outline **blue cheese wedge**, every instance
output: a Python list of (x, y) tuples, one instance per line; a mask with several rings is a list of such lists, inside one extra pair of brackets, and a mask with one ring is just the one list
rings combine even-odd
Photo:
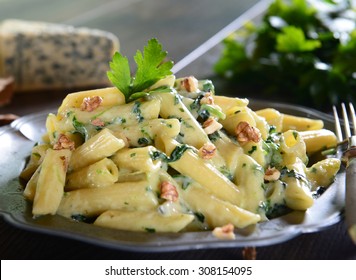
[(119, 51), (119, 39), (113, 34), (105, 31), (81, 27), (77, 28), (67, 25), (11, 19), (0, 22), (0, 77), (4, 77), (13, 76), (15, 80), (15, 91), (23, 91), (76, 88), (85, 88), (109, 85), (110, 83), (107, 77), (106, 73), (109, 69), (109, 63), (115, 51)]

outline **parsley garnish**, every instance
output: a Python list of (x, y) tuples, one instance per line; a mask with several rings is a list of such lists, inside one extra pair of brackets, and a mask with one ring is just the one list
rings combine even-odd
[(149, 43), (144, 48), (143, 53), (138, 50), (134, 57), (137, 67), (136, 75), (132, 78), (128, 59), (118, 52), (115, 53), (111, 62), (110, 63), (110, 69), (107, 73), (109, 80), (124, 94), (126, 102), (129, 102), (148, 95), (147, 89), (161, 79), (172, 74), (171, 69), (173, 66), (173, 61), (164, 61), (167, 55), (167, 51), (162, 51), (162, 46), (157, 39), (153, 38), (147, 42)]

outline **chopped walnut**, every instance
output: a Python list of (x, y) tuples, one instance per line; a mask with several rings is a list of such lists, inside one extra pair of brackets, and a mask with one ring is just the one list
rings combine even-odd
[(246, 121), (242, 121), (240, 122), (239, 122), (235, 130), (235, 132), (238, 142), (241, 144), (248, 143), (246, 142), (252, 141), (256, 143), (260, 141), (261, 137), (261, 135), (258, 129), (252, 126), (247, 122)]
[(163, 181), (161, 184), (161, 195), (160, 197), (166, 200), (174, 202), (177, 201), (178, 197), (178, 193), (176, 188), (174, 185), (167, 181)]
[(80, 108), (83, 111), (91, 112), (98, 108), (101, 104), (102, 102), (102, 98), (99, 96), (94, 96), (92, 97), (88, 97), (84, 98)]
[(104, 127), (105, 126), (105, 122), (98, 118), (97, 118), (91, 121), (91, 123), (92, 125), (100, 127)]
[(265, 170), (264, 180), (269, 181), (274, 181), (278, 180), (281, 174), (279, 170), (274, 167), (268, 167), (266, 171)]
[(203, 97), (200, 101), (200, 104), (206, 104), (213, 105), (214, 103), (214, 99), (211, 92), (206, 92)]
[(61, 133), (57, 141), (53, 146), (53, 149), (56, 150), (66, 149), (73, 150), (75, 149), (75, 145), (74, 141), (70, 140), (66, 135), (62, 134)]
[(217, 149), (215, 145), (211, 143), (206, 143), (199, 149), (198, 154), (204, 159), (210, 159), (214, 157)]
[(229, 223), (221, 227), (215, 227), (212, 232), (212, 234), (216, 237), (220, 239), (227, 240), (231, 240), (235, 239), (234, 228), (233, 224)]
[(207, 134), (211, 134), (219, 130), (223, 127), (215, 118), (211, 117), (210, 117), (203, 123), (203, 128), (204, 130)]
[(180, 87), (188, 92), (197, 92), (198, 90), (198, 81), (195, 77), (191, 76), (190, 76), (182, 79), (181, 82)]
[(243, 259), (248, 260), (256, 260), (256, 254), (257, 256), (256, 248), (254, 247), (245, 247), (242, 251)]

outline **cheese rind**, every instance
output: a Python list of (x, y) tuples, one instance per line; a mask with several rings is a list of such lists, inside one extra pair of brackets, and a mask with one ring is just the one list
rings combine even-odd
[(114, 34), (101, 30), (85, 28), (84, 27), (78, 28), (66, 25), (18, 20), (5, 20), (0, 25), (0, 77), (13, 76), (15, 79), (15, 89), (19, 91), (74, 88), (84, 88), (88, 87), (110, 85), (106, 73), (109, 69), (109, 63), (115, 51), (119, 51), (119, 40)]

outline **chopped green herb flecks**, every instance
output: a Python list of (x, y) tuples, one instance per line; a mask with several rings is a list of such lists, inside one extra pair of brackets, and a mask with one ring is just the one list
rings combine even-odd
[(184, 144), (181, 145), (177, 146), (172, 152), (169, 158), (169, 162), (173, 162), (179, 160), (181, 158), (185, 151), (192, 148), (188, 145)]
[(260, 208), (265, 212), (266, 217), (270, 219), (278, 217), (286, 214), (290, 212), (292, 210), (286, 206), (285, 202), (283, 203), (272, 203), (268, 198), (267, 200), (263, 202), (260, 204)]
[(149, 233), (154, 233), (157, 231), (153, 228), (145, 228), (145, 231)]
[(200, 212), (195, 212), (194, 214), (198, 220), (199, 222), (204, 223), (205, 219), (205, 216)]
[(139, 123), (143, 121), (144, 120), (144, 116), (143, 118), (142, 114), (140, 106), (141, 108), (141, 102), (136, 101), (134, 104), (132, 111), (136, 116), (137, 119)]
[(82, 136), (85, 140), (85, 142), (88, 138), (88, 133), (87, 129), (84, 124), (78, 121), (75, 116), (73, 116), (72, 123), (75, 130), (75, 132), (76, 132), (82, 135)]
[(139, 145), (144, 146), (146, 146), (150, 144), (151, 142), (151, 140), (145, 137), (142, 137), (137, 140)]
[(257, 150), (257, 146), (253, 145), (249, 151), (248, 152), (249, 156), (250, 155)]

